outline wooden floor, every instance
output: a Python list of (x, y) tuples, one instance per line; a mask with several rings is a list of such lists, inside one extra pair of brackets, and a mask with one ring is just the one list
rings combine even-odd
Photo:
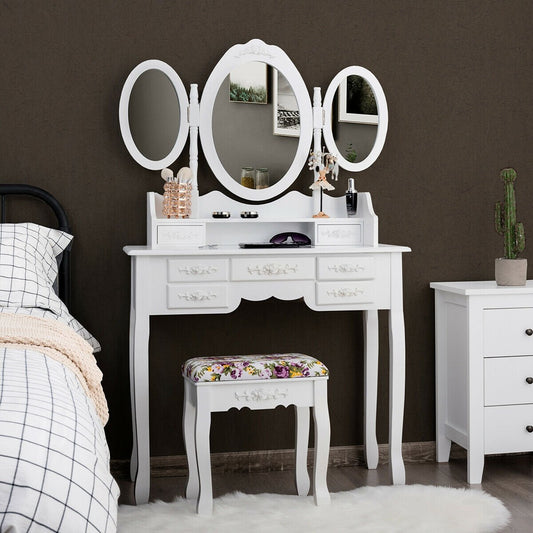
[[(482, 487), (484, 491), (502, 500), (512, 514), (512, 524), (504, 531), (516, 533), (533, 533), (533, 455), (514, 455), (486, 458)], [(213, 489), (215, 497), (238, 490), (247, 493), (295, 493), (294, 482), (294, 471), (279, 471), (264, 473), (243, 473), (217, 474), (213, 476)], [(466, 481), (466, 460), (456, 459), (446, 463), (415, 463), (406, 465), (407, 484), (426, 484), (457, 487), (469, 487)], [(362, 466), (332, 468), (328, 469), (328, 485), (331, 492), (344, 491), (367, 485), (371, 486), (388, 484), (392, 481), (386, 464), (375, 470), (368, 470)], [(186, 481), (186, 477), (152, 477), (151, 500), (171, 501), (177, 496), (183, 496)], [(124, 480), (118, 480), (121, 490), (120, 503), (127, 504), (133, 503), (131, 482)], [(479, 485), (470, 488), (479, 489)]]

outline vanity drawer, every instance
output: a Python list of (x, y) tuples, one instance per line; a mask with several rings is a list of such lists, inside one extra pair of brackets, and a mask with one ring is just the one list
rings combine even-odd
[(344, 256), (318, 257), (318, 272), (317, 279), (322, 280), (341, 280), (373, 279), (376, 274), (376, 258), (373, 256), (365, 256), (360, 255), (349, 257)]
[(252, 258), (236, 258), (232, 259), (231, 268), (231, 276), (233, 281), (260, 281), (283, 280), (300, 280), (315, 279), (315, 259), (312, 257), (281, 257), (264, 258), (260, 257)]
[(206, 231), (205, 224), (185, 224), (181, 225), (175, 224), (161, 224), (156, 226), (157, 245), (185, 245), (189, 246), (194, 245), (201, 245), (205, 244), (205, 239)]
[(228, 259), (192, 259), (168, 259), (168, 282), (216, 281), (228, 281)]
[[(525, 355), (533, 355), (533, 308), (509, 308), (505, 309), (487, 309), (483, 311), (484, 335), (484, 355), (487, 357), (502, 356)], [(531, 330), (531, 336), (525, 332)]]
[[(522, 404), (531, 403), (533, 404), (533, 356), (520, 357), (486, 358), (484, 362), (485, 368), (485, 406)], [(532, 384), (529, 384), (525, 378), (531, 378)]]
[(228, 286), (224, 284), (207, 284), (203, 285), (195, 284), (167, 284), (167, 304), (169, 309), (188, 308), (188, 309), (199, 308), (224, 308), (228, 306)]
[(315, 245), (357, 245), (362, 244), (363, 231), (362, 230), (362, 223), (338, 223), (338, 224), (326, 222), (323, 223), (317, 222), (316, 227), (316, 232)]
[(500, 453), (513, 453), (518, 452), (533, 451), (533, 432), (528, 432), (526, 426), (533, 426), (533, 404), (528, 405), (521, 405), (498, 407), (486, 407), (484, 411), (485, 415), (485, 448), (484, 452), (487, 454)]
[(364, 304), (370, 304), (376, 302), (376, 283), (373, 281), (350, 281), (346, 282), (316, 282), (316, 305), (322, 305)]

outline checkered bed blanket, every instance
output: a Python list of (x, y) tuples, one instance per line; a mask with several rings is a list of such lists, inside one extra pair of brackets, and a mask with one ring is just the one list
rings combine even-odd
[(118, 487), (109, 470), (109, 452), (102, 423), (96, 411), (93, 401), (89, 399), (84, 388), (72, 370), (35, 349), (5, 347), (0, 349), (0, 533), (44, 532), (87, 533), (116, 532)]

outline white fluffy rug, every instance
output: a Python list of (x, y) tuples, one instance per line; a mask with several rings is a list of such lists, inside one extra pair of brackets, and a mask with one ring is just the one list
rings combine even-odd
[(214, 503), (214, 513), (212, 517), (202, 517), (195, 514), (195, 503), (181, 498), (171, 503), (158, 502), (139, 506), (119, 506), (119, 533), (180, 532), (253, 533), (314, 532), (337, 533), (343, 532), (366, 533), (484, 533), (500, 531), (509, 521), (511, 515), (499, 500), (479, 490), (453, 488), (419, 485), (365, 487), (346, 492), (331, 494), (331, 505), (315, 507), (312, 497), (271, 494), (248, 495), (236, 492), (216, 499)]

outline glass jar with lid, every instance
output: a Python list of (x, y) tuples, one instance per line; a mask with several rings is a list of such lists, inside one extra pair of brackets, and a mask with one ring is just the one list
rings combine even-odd
[(252, 167), (242, 167), (241, 172), (241, 185), (248, 188), (252, 188), (251, 189), (255, 188), (254, 173), (254, 168)]
[(257, 168), (255, 172), (255, 189), (264, 189), (269, 187), (269, 172), (268, 168)]

